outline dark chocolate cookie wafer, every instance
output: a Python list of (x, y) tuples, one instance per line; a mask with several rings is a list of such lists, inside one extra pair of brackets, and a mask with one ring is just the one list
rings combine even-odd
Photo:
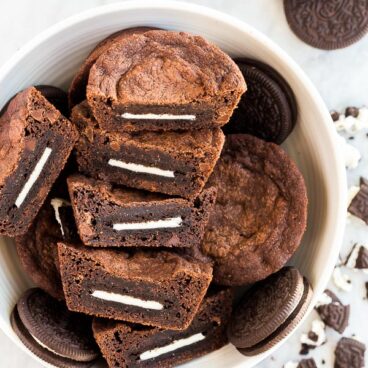
[(312, 294), (311, 288), (308, 282), (295, 268), (290, 267), (286, 267), (278, 272), (270, 276), (266, 279), (256, 284), (248, 290), (233, 313), (228, 329), (228, 334), (230, 342), (234, 344), (241, 353), (247, 356), (256, 355), (265, 351), (276, 344), (289, 334), (298, 323), (304, 315), (309, 304)]
[(304, 359), (300, 361), (297, 367), (298, 368), (317, 368), (317, 366), (315, 360), (312, 358), (308, 359)]
[(34, 87), (41, 92), (44, 97), (61, 112), (64, 116), (69, 117), (68, 97), (66, 93), (64, 91), (57, 87), (49, 85), (39, 85)]
[(299, 38), (310, 45), (317, 48), (328, 50), (343, 48), (348, 46), (356, 42), (366, 34), (368, 30), (368, 0), (337, 0), (333, 1), (311, 0), (284, 0), (284, 6), (286, 17), (290, 27)]
[(350, 306), (348, 305), (344, 305), (333, 292), (329, 290), (325, 290), (324, 294), (327, 298), (329, 302), (325, 304), (326, 303), (320, 303), (316, 308), (316, 309), (322, 320), (326, 325), (332, 328), (336, 331), (342, 334), (348, 325), (349, 324)]
[(246, 94), (242, 96), (241, 100), (230, 121), (230, 123), (224, 127), (225, 134), (238, 133), (248, 133), (268, 141), (280, 144), (284, 141), (291, 132), (296, 123), (297, 110), (295, 98), (293, 93), (289, 85), (279, 73), (271, 67), (259, 61), (251, 59), (235, 59), (236, 62), (244, 76), (248, 86), (248, 90)]
[(23, 294), (13, 312), (11, 319), (12, 325), (15, 332), (21, 340), (31, 351), (44, 360), (59, 367), (88, 367), (92, 361), (96, 359), (99, 355), (98, 349), (93, 338), (91, 326), (91, 320), (86, 316), (70, 312), (66, 308), (65, 304), (54, 299), (40, 289), (30, 289)]
[(365, 360), (364, 358), (366, 347), (363, 343), (355, 339), (343, 337), (339, 341), (335, 351), (335, 359), (334, 368), (363, 368)]
[(138, 34), (146, 32), (150, 30), (159, 29), (152, 27), (135, 27), (118, 31), (112, 34), (97, 44), (80, 67), (73, 79), (71, 85), (69, 89), (69, 102), (70, 108), (83, 101), (86, 97), (86, 87), (88, 80), (89, 72), (92, 66), (101, 54), (105, 52), (109, 48), (116, 42), (118, 42), (128, 36), (134, 34)]

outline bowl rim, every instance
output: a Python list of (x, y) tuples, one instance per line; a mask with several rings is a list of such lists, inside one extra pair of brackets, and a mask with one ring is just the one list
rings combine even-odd
[[(304, 317), (281, 343), (261, 355), (263, 359), (279, 347), (297, 330), (309, 313), (327, 285), (339, 254), (345, 228), (347, 195), (346, 174), (342, 153), (338, 148), (337, 133), (334, 128), (327, 108), (316, 88), (301, 68), (284, 50), (268, 37), (250, 25), (230, 15), (206, 6), (179, 1), (163, 0), (157, 0), (153, 3), (149, 0), (130, 0), (122, 2), (97, 6), (77, 13), (59, 21), (38, 34), (16, 51), (0, 68), (0, 83), (18, 62), (27, 57), (29, 53), (52, 37), (81, 22), (90, 20), (97, 17), (127, 10), (167, 10), (190, 13), (223, 23), (229, 24), (247, 34), (258, 42), (260, 42), (284, 64), (288, 67), (304, 86), (317, 106), (322, 118), (320, 122), (327, 133), (328, 141), (325, 142), (331, 152), (333, 159), (332, 163), (338, 180), (335, 184), (335, 189), (338, 196), (338, 201), (335, 210), (334, 232), (330, 228), (329, 240), (331, 244), (330, 258), (326, 260), (325, 266), (320, 278), (319, 287), (315, 289), (312, 301)], [(0, 317), (0, 329), (19, 347), (24, 351), (30, 353), (9, 331), (7, 322)]]

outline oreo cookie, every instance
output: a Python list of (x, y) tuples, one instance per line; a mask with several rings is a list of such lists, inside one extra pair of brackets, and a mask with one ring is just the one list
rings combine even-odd
[(329, 290), (325, 290), (319, 302), (317, 303), (316, 308), (317, 311), (322, 320), (325, 324), (341, 334), (344, 332), (349, 323), (350, 309), (350, 305), (344, 305), (333, 292)]
[(303, 41), (316, 48), (328, 50), (338, 49), (346, 47), (360, 40), (368, 32), (368, 0), (363, 0), (359, 1), (353, 0), (338, 0), (332, 1), (310, 0), (284, 0), (284, 9), (288, 23), (293, 32)]
[(363, 221), (368, 225), (368, 183), (367, 179), (361, 177), (360, 182), (360, 190), (352, 200), (348, 208), (348, 212), (353, 215), (359, 218)]
[(363, 343), (355, 339), (342, 337), (338, 343), (335, 352), (335, 359), (334, 368), (363, 368), (364, 366), (365, 359), (364, 359), (366, 347)]
[(247, 133), (271, 142), (280, 144), (288, 137), (295, 125), (297, 116), (297, 107), (294, 95), (290, 87), (283, 77), (273, 68), (257, 60), (244, 58), (235, 60), (243, 75), (247, 83), (248, 88), (247, 93), (243, 95), (236, 110), (231, 118), (229, 123), (224, 128), (225, 134), (242, 133)]
[(47, 363), (63, 368), (84, 367), (90, 367), (99, 356), (98, 348), (94, 340), (91, 325), (91, 320), (86, 316), (68, 311), (64, 303), (56, 300), (40, 289), (33, 288), (27, 291), (21, 297), (13, 311), (11, 317), (11, 323), (14, 331), (26, 347), (32, 352)]
[(298, 270), (292, 267), (285, 267), (278, 272), (270, 276), (266, 279), (257, 283), (248, 290), (233, 313), (228, 328), (228, 333), (229, 341), (243, 354), (247, 356), (251, 356), (259, 354), (269, 349), (287, 336), (303, 317), (311, 300), (312, 292), (310, 285), (306, 279), (300, 274)]

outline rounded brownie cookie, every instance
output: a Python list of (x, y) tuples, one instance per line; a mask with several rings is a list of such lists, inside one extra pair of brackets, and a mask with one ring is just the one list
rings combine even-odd
[(114, 43), (119, 41), (133, 34), (140, 34), (146, 32), (150, 30), (159, 29), (152, 27), (135, 27), (118, 31), (110, 35), (97, 44), (98, 45), (94, 48), (80, 67), (73, 79), (69, 89), (69, 104), (70, 108), (83, 101), (86, 97), (86, 88), (88, 81), (89, 72), (92, 66), (96, 61), (100, 55), (110, 48)]
[(284, 7), (287, 20), (291, 29), (301, 40), (314, 47), (329, 50), (337, 49), (346, 47), (360, 40), (368, 31), (368, 0), (339, 0), (331, 1), (309, 0), (284, 0)]
[(87, 88), (87, 100), (102, 129), (109, 131), (177, 130), (220, 127), (227, 123), (241, 96), (247, 90), (243, 76), (232, 59), (218, 48), (201, 37), (179, 32), (157, 30), (138, 35), (132, 35), (116, 43), (100, 56), (90, 70)]
[(280, 144), (288, 137), (295, 125), (297, 116), (297, 107), (294, 95), (290, 87), (283, 77), (273, 68), (257, 60), (244, 58), (235, 60), (247, 82), (248, 88), (247, 92), (241, 99), (237, 108), (232, 116), (229, 124), (224, 127), (225, 134), (238, 133), (250, 134), (265, 140)]
[(68, 311), (65, 304), (54, 299), (40, 289), (29, 289), (22, 296), (13, 311), (11, 318), (11, 323), (14, 331), (27, 348), (44, 361), (58, 367), (67, 368), (89, 367), (95, 359), (99, 357), (99, 353), (98, 348), (93, 338), (91, 319), (88, 317)]
[(247, 291), (232, 314), (228, 328), (228, 336), (231, 343), (243, 354), (247, 356), (257, 355), (269, 349), (275, 345), (288, 335), (304, 316), (312, 297), (312, 290), (307, 280), (300, 274), (298, 270), (292, 267), (285, 267), (280, 271), (257, 283)]
[(214, 282), (225, 285), (243, 285), (252, 283), (262, 279), (281, 268), (293, 254), (299, 245), (306, 227), (307, 211), (307, 196), (303, 178), (296, 165), (278, 145), (268, 143), (250, 135), (235, 134), (228, 136), (220, 159), (207, 185), (216, 186), (218, 190), (215, 208), (210, 218), (202, 246), (202, 251), (214, 259)]

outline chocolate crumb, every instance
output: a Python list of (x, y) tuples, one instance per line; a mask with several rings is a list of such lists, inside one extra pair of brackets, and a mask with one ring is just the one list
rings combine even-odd
[(335, 359), (334, 368), (364, 368), (364, 358), (366, 347), (363, 343), (355, 339), (343, 337), (338, 343), (335, 352)]
[(347, 107), (345, 111), (345, 116), (350, 116), (357, 117), (359, 114), (359, 109), (356, 107)]
[(348, 208), (348, 212), (364, 221), (367, 225), (368, 223), (368, 183), (367, 179), (363, 178), (361, 178), (360, 186), (360, 190), (352, 200)]
[(335, 110), (332, 110), (330, 113), (332, 119), (335, 123), (338, 119), (339, 121), (339, 118), (340, 114)]
[(354, 136), (351, 136), (347, 139), (352, 140), (356, 139), (355, 138)]
[(304, 359), (300, 361), (297, 367), (298, 368), (317, 368), (317, 366), (315, 360), (312, 358), (308, 359)]
[(365, 282), (366, 292), (366, 297), (368, 300), (368, 282)]
[(308, 334), (308, 338), (313, 341), (318, 341), (318, 336), (315, 332), (311, 331), (309, 331)]

